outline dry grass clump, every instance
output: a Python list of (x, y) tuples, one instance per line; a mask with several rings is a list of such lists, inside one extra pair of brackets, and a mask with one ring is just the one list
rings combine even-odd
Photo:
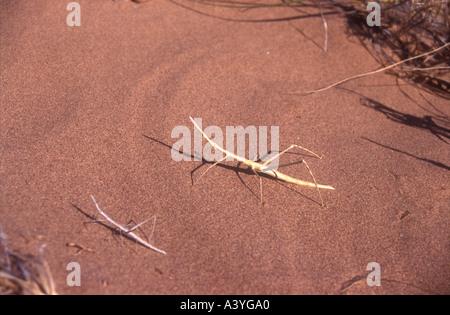
[[(450, 99), (450, 37), (450, 23), (449, 12), (450, 0), (189, 0), (188, 2), (206, 7), (219, 7), (224, 8), (246, 10), (262, 8), (272, 8), (283, 7), (298, 10), (302, 7), (314, 7), (320, 9), (320, 14), (324, 23), (325, 33), (325, 40), (324, 51), (327, 51), (328, 27), (325, 15), (322, 10), (322, 6), (329, 8), (340, 8), (347, 18), (348, 22), (348, 32), (358, 38), (379, 62), (390, 73), (404, 80), (412, 83), (436, 95)], [(381, 7), (381, 26), (370, 27), (367, 22), (367, 17), (372, 11), (366, 10), (369, 2), (378, 2)], [(258, 20), (226, 19), (235, 21), (246, 22), (288, 21), (304, 17), (313, 17), (307, 15), (276, 18), (275, 19)], [(294, 94), (305, 94), (324, 90), (324, 89), (305, 92), (295, 92)], [(195, 10), (193, 11), (213, 17), (224, 18), (211, 14), (206, 14)], [(423, 58), (414, 58), (417, 56), (423, 56)], [(400, 66), (390, 67), (395, 64)], [(188, 8), (184, 3), (183, 7)]]
[(0, 295), (56, 295), (55, 286), (47, 263), (43, 258), (43, 246), (39, 250), (39, 257), (31, 255), (24, 255), (11, 252), (7, 247), (7, 240), (6, 236), (2, 231), (0, 226)]
[[(383, 0), (379, 1), (381, 8), (381, 26), (368, 27), (366, 20), (369, 12), (366, 8), (369, 1), (354, 1), (351, 7), (347, 11), (349, 33), (357, 36), (379, 62), (384, 66), (432, 51), (449, 43), (450, 36), (449, 0), (405, 0), (401, 1)], [(450, 50), (448, 46), (447, 48), (423, 58), (411, 60), (401, 66), (388, 70), (392, 73), (403, 79), (413, 83), (435, 94), (448, 99), (450, 98)]]

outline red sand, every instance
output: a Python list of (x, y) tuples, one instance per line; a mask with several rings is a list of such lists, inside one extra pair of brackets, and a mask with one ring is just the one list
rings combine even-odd
[[(344, 89), (333, 89), (311, 96), (288, 95), (290, 91), (316, 89), (344, 78), (380, 67), (355, 38), (347, 37), (343, 14), (327, 14), (329, 30), (328, 54), (321, 51), (324, 35), (322, 20), (316, 9), (305, 9), (303, 13), (288, 9), (263, 9), (241, 12), (182, 3), (221, 18), (203, 15), (165, 0), (138, 4), (123, 0), (81, 1), (82, 27), (66, 26), (66, 0), (0, 1), (0, 136), (0, 220), (12, 250), (33, 253), (38, 244), (47, 244), (47, 257), (60, 294), (392, 294), (450, 293), (449, 176), (449, 146), (428, 129), (411, 126), (426, 115), (450, 115), (449, 102), (421, 91), (429, 103), (412, 87), (384, 73), (344, 84)], [(322, 191), (328, 208), (320, 208), (316, 191), (264, 180), (265, 205), (258, 203), (259, 179), (242, 172), (239, 176), (232, 170), (216, 166), (197, 186), (192, 186), (190, 174), (198, 162), (173, 162), (169, 148), (142, 135), (172, 146), (171, 131), (177, 125), (191, 126), (188, 116), (202, 117), (205, 125), (232, 126), (280, 126), (281, 148), (296, 142), (326, 156), (321, 160), (307, 160), (319, 182), (337, 187), (336, 192)], [(166, 257), (118, 237), (99, 224), (92, 224), (76, 207), (91, 215), (96, 213), (89, 194), (94, 194), (103, 210), (121, 223), (143, 220), (154, 214), (158, 217), (152, 244), (169, 252)], [(66, 285), (67, 264), (74, 261), (82, 266), (82, 287), (72, 289)], [(365, 281), (369, 262), (381, 263), (382, 287), (368, 287)], [(312, 17), (287, 21), (256, 23), (228, 21), (231, 16), (241, 20), (274, 18), (311, 13)], [(279, 170), (309, 181), (308, 172), (296, 165)], [(96, 251), (75, 256), (76, 250), (65, 244), (76, 242)], [(290, 154), (282, 159), (283, 164), (298, 161), (300, 157)], [(374, 103), (397, 111), (383, 114)], [(443, 128), (450, 128), (443, 120), (433, 120)]]

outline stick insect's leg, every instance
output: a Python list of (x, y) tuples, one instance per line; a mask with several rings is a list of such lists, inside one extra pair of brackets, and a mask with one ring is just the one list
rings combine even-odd
[(303, 150), (311, 154), (312, 154), (317, 157), (317, 158), (322, 159), (322, 157), (311, 151), (305, 148), (298, 145), (291, 145), (291, 146), (277, 155), (271, 158), (267, 161), (262, 164), (265, 166), (271, 163), (271, 162), (285, 153), (295, 148), (298, 148)]
[(151, 220), (153, 220), (152, 229), (151, 234), (149, 238), (142, 232), (146, 239), (149, 244), (151, 240), (154, 233), (157, 218), (155, 214), (154, 216), (153, 216), (145, 221), (141, 223), (137, 226), (136, 227), (140, 226), (146, 223)]
[(124, 226), (125, 229), (124, 230), (125, 233), (128, 233), (135, 229), (135, 227), (131, 228), (133, 229), (129, 228), (133, 225), (136, 226), (136, 222), (132, 219), (125, 225)]
[(148, 237), (148, 242), (149, 244), (153, 236), (156, 224), (156, 221), (157, 219), (155, 214), (152, 228), (152, 231), (150, 237), (149, 239)]
[(85, 224), (85, 225), (94, 223), (98, 223), (109, 222), (106, 220), (92, 220), (88, 222), (83, 223)]
[(123, 237), (122, 233), (122, 229), (119, 229), (120, 238), (121, 242), (121, 247), (124, 248)]
[(325, 206), (320, 190), (318, 186), (315, 178), (310, 168), (305, 160), (302, 160), (302, 163), (307, 167), (316, 187), (321, 201), (322, 207), (326, 207)]
[(212, 168), (218, 164), (224, 161), (228, 156), (227, 154), (224, 158), (219, 161), (215, 163), (211, 166), (201, 175), (197, 181), (197, 184), (203, 176)]
[[(265, 166), (283, 154), (295, 148), (298, 148), (303, 150), (315, 156), (320, 159), (322, 159), (323, 158), (310, 150), (305, 148), (298, 145), (291, 145), (290, 147), (270, 159), (263, 164)], [(309, 172), (313, 180), (318, 192), (321, 202), (323, 208), (325, 206), (320, 190), (318, 186), (315, 178), (309, 166), (305, 160), (302, 160), (302, 163), (305, 165)]]
[[(131, 226), (136, 224), (132, 218), (127, 224), (122, 227), (124, 227), (123, 231), (122, 229), (119, 229), (120, 231), (122, 246), (123, 248), (123, 243), (122, 232), (128, 235), (129, 234), (131, 230)], [(138, 242), (136, 240), (135, 245), (135, 252), (137, 249)]]
[[(138, 229), (143, 234), (149, 244), (150, 240), (151, 241), (152, 236), (153, 236), (156, 224), (156, 215), (153, 215), (153, 216), (144, 221), (125, 231), (127, 234), (132, 232)], [(153, 220), (152, 229), (152, 231), (150, 237), (149, 239), (146, 234), (140, 229), (140, 227), (151, 220)], [(133, 220), (127, 225), (128, 226)], [(136, 243), (137, 245), (137, 242)]]
[(263, 192), (262, 177), (256, 172), (258, 171), (254, 171), (256, 170), (252, 168), (252, 170), (259, 179), (260, 181), (260, 199), (262, 205), (263, 203)]
[(126, 231), (126, 233), (128, 233), (132, 232), (151, 220), (155, 219), (154, 221), (156, 221), (156, 216), (155, 214), (154, 216), (153, 216), (146, 220), (136, 225), (132, 228)]

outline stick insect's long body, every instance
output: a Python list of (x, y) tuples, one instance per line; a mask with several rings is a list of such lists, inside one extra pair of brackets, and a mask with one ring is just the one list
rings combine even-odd
[(159, 253), (166, 255), (166, 252), (153, 246), (146, 241), (141, 238), (137, 235), (135, 233), (131, 232), (133, 229), (129, 230), (120, 224), (116, 222), (103, 212), (100, 208), (93, 196), (90, 197), (93, 201), (97, 209), (101, 216), (102, 216), (109, 222), (124, 232), (129, 236), (133, 238), (139, 243), (145, 247), (149, 249), (153, 250)]
[(304, 181), (291, 177), (276, 170), (272, 170), (268, 167), (257, 162), (251, 161), (244, 158), (236, 155), (222, 148), (211, 140), (205, 133), (197, 124), (191, 116), (190, 119), (194, 125), (202, 134), (205, 139), (211, 144), (213, 148), (217, 149), (226, 155), (232, 157), (238, 161), (243, 163), (251, 167), (254, 171), (262, 173), (283, 181), (294, 184), (302, 186), (332, 190), (335, 190), (335, 188), (331, 186), (327, 185), (323, 185), (317, 184), (310, 182)]

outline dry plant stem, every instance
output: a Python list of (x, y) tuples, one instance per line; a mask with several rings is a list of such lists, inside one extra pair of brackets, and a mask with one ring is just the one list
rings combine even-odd
[(7, 243), (7, 239), (6, 235), (2, 232), (2, 229), (0, 225), (0, 264), (4, 263), (7, 266), (2, 266), (8, 270), (10, 270), (11, 264), (10, 259), (8, 253)]
[(328, 47), (328, 24), (326, 19), (323, 13), (321, 2), (320, 0), (319, 1), (319, 6), (320, 12), (323, 22), (325, 33), (324, 51), (326, 54)]
[[(322, 197), (320, 193), (320, 189), (336, 190), (331, 186), (327, 185), (323, 185), (317, 184), (315, 179), (306, 163), (305, 164), (309, 170), (315, 183), (300, 180), (289, 176), (282, 173), (276, 170), (270, 169), (267, 165), (275, 159), (281, 155), (285, 153), (294, 148), (299, 148), (304, 150), (314, 155), (320, 159), (321, 157), (309, 150), (297, 145), (293, 145), (276, 156), (270, 159), (263, 164), (245, 159), (245, 158), (238, 156), (222, 148), (210, 139), (204, 132), (197, 124), (191, 116), (190, 118), (191, 122), (194, 124), (195, 128), (199, 130), (202, 134), (205, 139), (210, 143), (213, 148), (218, 150), (225, 154), (227, 158), (228, 157), (232, 157), (238, 161), (243, 163), (251, 168), (255, 172), (263, 173), (277, 179), (290, 183), (302, 186), (312, 187), (318, 189), (320, 197), (322, 202), (322, 206), (324, 206)], [(218, 164), (221, 161), (215, 163), (212, 167)], [(262, 203), (262, 197), (261, 200)]]
[(450, 67), (442, 66), (436, 66), (438, 67), (421, 68), (405, 68), (401, 70), (403, 71), (426, 71), (443, 70), (450, 70)]
[(19, 271), (12, 271), (11, 268), (1, 269), (5, 266), (0, 266), (0, 295), (5, 288), (1, 285), (6, 286), (6, 291), (9, 287), (10, 291), (9, 294), (19, 294), (42, 295), (57, 295), (55, 286), (51, 272), (47, 262), (44, 258), (43, 250), (45, 245), (39, 247), (39, 258), (28, 255), (21, 255), (6, 251), (6, 255), (11, 257), (11, 262), (16, 266)]
[(433, 54), (449, 46), (450, 46), (450, 42), (432, 51), (416, 56), (409, 58), (393, 64), (389, 66), (373, 71), (367, 73), (361, 74), (351, 77), (345, 79), (328, 86), (323, 88), (310, 91), (302, 92), (295, 92), (292, 94), (309, 94), (321, 92), (355, 79), (367, 76), (386, 71), (397, 66), (401, 64)]
[(162, 250), (155, 247), (132, 232), (133, 231), (140, 226), (145, 223), (149, 221), (151, 218), (139, 224), (133, 228), (131, 229), (127, 229), (123, 226), (117, 223), (102, 211), (95, 200), (95, 199), (91, 194), (91, 197), (100, 215), (104, 217), (107, 221), (132, 238), (145, 247), (155, 251), (162, 254), (166, 255), (166, 252)]
[(42, 263), (43, 268), (46, 276), (44, 279), (46, 280), (46, 288), (48, 288), (48, 294), (52, 295), (56, 295), (56, 288), (53, 279), (51, 271), (46, 259), (44, 259), (44, 249), (47, 245), (41, 245), (39, 249), (40, 260)]

